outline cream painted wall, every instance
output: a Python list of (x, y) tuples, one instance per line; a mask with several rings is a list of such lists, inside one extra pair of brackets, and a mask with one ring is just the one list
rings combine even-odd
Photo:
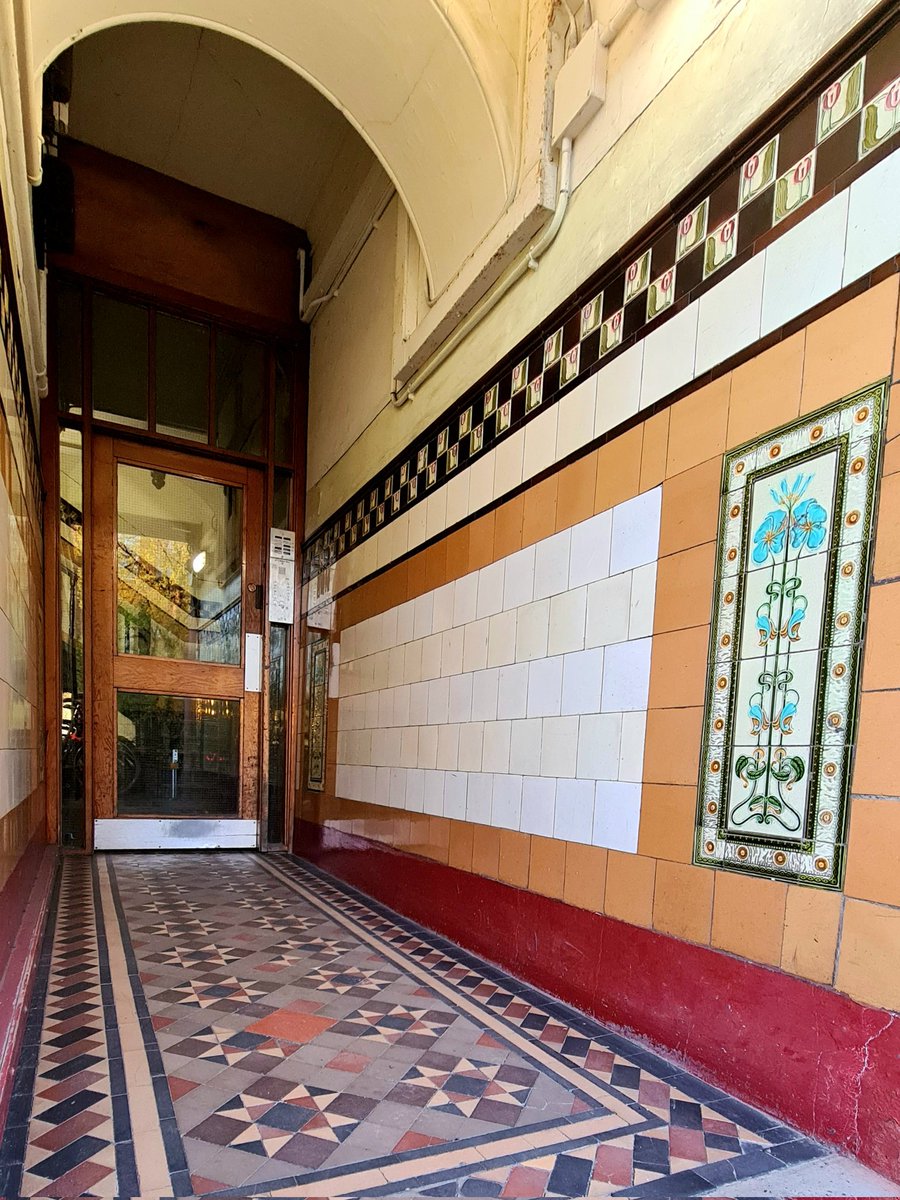
[[(611, 52), (610, 101), (576, 143), (576, 160), (582, 175), (560, 235), (537, 269), (522, 280), (403, 409), (386, 404), (368, 424), (352, 450), (331, 461), (319, 452), (310, 461), (307, 529), (311, 532), (377, 470), (452, 403), (470, 385), (617, 250), (788, 89), (877, 4), (872, 0), (811, 0), (788, 6), (780, 0), (665, 0), (654, 14), (639, 14)], [(346, 378), (345, 386), (371, 398), (368, 363), (352, 349), (363, 337), (361, 329), (334, 324), (331, 336), (316, 336), (313, 353), (332, 358), (352, 354), (355, 376)], [(358, 292), (387, 296), (394, 287), (383, 258), (371, 263), (368, 283), (357, 280)], [(318, 401), (314, 389), (311, 398), (310, 445), (321, 437)], [(659, 92), (649, 104), (640, 97), (648, 86)]]

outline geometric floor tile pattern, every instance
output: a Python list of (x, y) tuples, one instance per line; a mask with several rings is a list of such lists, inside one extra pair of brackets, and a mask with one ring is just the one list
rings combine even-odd
[(15, 1090), (0, 1153), (0, 1196), (432, 1196), (535, 1197), (696, 1195), (819, 1157), (825, 1149), (646, 1050), (289, 855), (182, 853), (66, 858), (51, 907)]

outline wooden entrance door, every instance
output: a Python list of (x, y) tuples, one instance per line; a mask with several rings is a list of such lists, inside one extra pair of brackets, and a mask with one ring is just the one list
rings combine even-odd
[(92, 623), (94, 844), (97, 849), (240, 846), (257, 846), (260, 795), (263, 601), (263, 478), (259, 470), (210, 458), (133, 444), (123, 439), (95, 435), (93, 452)]

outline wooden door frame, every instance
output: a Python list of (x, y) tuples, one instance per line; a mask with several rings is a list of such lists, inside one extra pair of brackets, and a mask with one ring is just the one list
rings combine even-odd
[[(91, 682), (92, 803), (89, 807), (90, 834), (96, 819), (117, 817), (115, 797), (116, 747), (116, 691), (120, 688), (160, 694), (177, 694), (241, 700), (243, 706), (239, 749), (240, 789), (239, 819), (260, 821), (263, 815), (262, 750), (264, 743), (262, 692), (244, 692), (245, 633), (264, 634), (264, 609), (256, 606), (256, 588), (265, 589), (265, 562), (263, 552), (266, 525), (263, 504), (265, 471), (257, 467), (218, 460), (210, 454), (160, 448), (126, 438), (95, 433), (91, 449), (91, 579), (90, 640), (92, 645)], [(243, 488), (241, 565), (242, 593), (241, 657), (238, 665), (223, 665), (137, 656), (124, 656), (116, 654), (117, 580), (114, 546), (119, 463)], [(265, 672), (260, 685), (265, 688)]]

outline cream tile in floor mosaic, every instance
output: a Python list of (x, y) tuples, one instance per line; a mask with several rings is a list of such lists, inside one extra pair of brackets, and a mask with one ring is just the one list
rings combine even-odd
[(545, 996), (290, 856), (264, 857), (248, 853), (97, 856), (66, 859), (48, 928), (13, 1105), (0, 1152), (0, 1194), (5, 1196), (232, 1195), (456, 1195), (479, 1196), (692, 1195), (821, 1156), (823, 1148), (575, 1011)]

